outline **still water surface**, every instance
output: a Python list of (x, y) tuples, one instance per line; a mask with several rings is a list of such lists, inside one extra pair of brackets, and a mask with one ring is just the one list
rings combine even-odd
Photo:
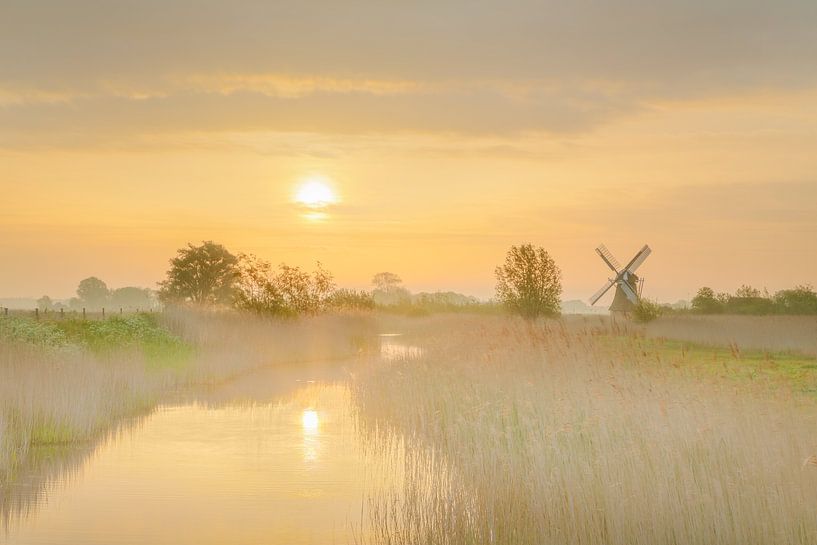
[[(355, 430), (349, 393), (342, 380), (346, 370), (340, 365), (282, 368), (257, 372), (220, 387), (190, 394), (188, 398), (165, 406), (79, 457), (79, 461), (48, 477), (47, 494), (33, 494), (28, 507), (0, 533), (0, 542), (11, 544), (155, 544), (327, 544), (352, 542), (361, 525), (367, 488), (375, 481), (381, 489), (389, 485), (380, 468), (391, 466), (389, 460), (377, 459), (377, 449), (363, 449)], [(384, 341), (386, 360), (402, 353), (398, 341)]]

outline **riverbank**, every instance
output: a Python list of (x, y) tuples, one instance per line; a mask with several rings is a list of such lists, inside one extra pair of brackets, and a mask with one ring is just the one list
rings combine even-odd
[(359, 316), (323, 316), (298, 320), (265, 320), (232, 312), (205, 312), (181, 309), (153, 315), (141, 314), (98, 321), (69, 320), (52, 321), (23, 318), (0, 318), (0, 484), (13, 480), (18, 469), (24, 466), (31, 446), (60, 445), (94, 441), (115, 430), (123, 418), (148, 412), (170, 391), (194, 384), (216, 383), (258, 367), (283, 363), (315, 361), (349, 357), (364, 349), (374, 334), (370, 319)]

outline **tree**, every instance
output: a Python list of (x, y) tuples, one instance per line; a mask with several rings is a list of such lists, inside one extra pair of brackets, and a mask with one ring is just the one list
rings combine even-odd
[(389, 272), (381, 272), (374, 275), (371, 283), (376, 287), (372, 292), (372, 298), (377, 305), (390, 306), (411, 303), (411, 294), (407, 289), (402, 286), (402, 279), (396, 274)]
[(48, 311), (54, 309), (54, 305), (52, 300), (49, 296), (45, 295), (37, 300), (37, 308), (41, 311)]
[(540, 316), (554, 316), (560, 313), (561, 272), (552, 257), (542, 248), (528, 244), (511, 247), (506, 256), (504, 264), (496, 268), (495, 272), (497, 280), (496, 291), (498, 300), (511, 311), (530, 319)]
[(716, 295), (713, 289), (709, 287), (703, 287), (698, 290), (696, 295), (691, 302), (691, 307), (694, 312), (705, 314), (711, 314), (723, 312), (723, 304)]
[(801, 285), (794, 288), (777, 292), (774, 297), (775, 302), (779, 312), (787, 314), (817, 314), (817, 294), (811, 286), (807, 285)]
[(146, 310), (152, 307), (154, 302), (152, 290), (146, 288), (132, 287), (124, 287), (113, 290), (110, 297), (111, 305), (114, 309), (119, 308), (132, 310), (137, 309)]
[(167, 274), (167, 279), (160, 283), (160, 298), (164, 301), (188, 301), (199, 304), (227, 304), (232, 302), (235, 284), (238, 277), (238, 259), (223, 246), (210, 241), (205, 241), (199, 247), (192, 244), (179, 250), (176, 257), (170, 260), (171, 267)]
[(381, 272), (374, 275), (372, 279), (372, 283), (376, 289), (384, 291), (389, 291), (400, 287), (402, 280), (398, 275), (390, 272)]
[(77, 291), (77, 295), (82, 305), (87, 308), (92, 309), (98, 309), (104, 307), (107, 303), (110, 292), (105, 282), (95, 277), (90, 277), (80, 281)]
[(239, 276), (235, 292), (235, 303), (237, 307), (259, 313), (281, 316), (296, 316), (306, 314), (315, 314), (322, 311), (326, 308), (334, 288), (331, 274), (324, 270), (318, 262), (316, 271), (311, 274), (298, 268), (282, 264), (275, 271), (269, 262), (260, 259), (253, 255), (242, 254), (239, 259)]

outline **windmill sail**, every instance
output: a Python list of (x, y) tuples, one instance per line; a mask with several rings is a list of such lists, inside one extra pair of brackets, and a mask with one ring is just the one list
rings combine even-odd
[(648, 245), (645, 245), (636, 255), (627, 266), (626, 266), (624, 270), (630, 273), (634, 273), (652, 252)]
[(593, 295), (589, 300), (590, 304), (593, 305), (615, 284), (615, 280), (609, 280), (606, 284)]
[(621, 269), (621, 265), (603, 243), (596, 248), (596, 252), (617, 275)]

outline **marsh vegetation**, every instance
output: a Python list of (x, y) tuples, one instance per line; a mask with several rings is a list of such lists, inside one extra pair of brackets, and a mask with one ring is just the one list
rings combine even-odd
[[(811, 317), (669, 316), (641, 325), (599, 317), (527, 320), (508, 316), (460, 313), (413, 317), (392, 313), (329, 313), (296, 319), (269, 318), (227, 310), (205, 312), (182, 308), (155, 315), (139, 315), (96, 322), (7, 319), (0, 325), (0, 461), (4, 526), (22, 528), (43, 507), (59, 474), (79, 475), (99, 446), (116, 453), (120, 432), (147, 421), (147, 442), (160, 422), (197, 430), (191, 445), (252, 444), (260, 430), (282, 430), (278, 441), (294, 441), (301, 458), (270, 458), (283, 471), (315, 471), (333, 457), (326, 444), (343, 445), (321, 490), (347, 491), (319, 507), (336, 513), (339, 542), (407, 543), (814, 543), (817, 532), (812, 506), (817, 504), (817, 345), (813, 345), (817, 322)], [(162, 464), (207, 472), (211, 461), (173, 443), (180, 460), (167, 459)], [(241, 481), (231, 481), (226, 491), (247, 509), (265, 509), (266, 498), (255, 495), (250, 507)], [(249, 424), (280, 405), (286, 418), (273, 426)], [(304, 380), (310, 365), (334, 360), (333, 371)], [(259, 517), (254, 535), (243, 542), (252, 543), (267, 530)], [(172, 409), (171, 416), (156, 417), (157, 406)], [(287, 433), (289, 418), (297, 419), (297, 434)], [(290, 542), (310, 542), (294, 529)], [(180, 494), (158, 485), (155, 494)], [(349, 501), (363, 507), (350, 516)]]

